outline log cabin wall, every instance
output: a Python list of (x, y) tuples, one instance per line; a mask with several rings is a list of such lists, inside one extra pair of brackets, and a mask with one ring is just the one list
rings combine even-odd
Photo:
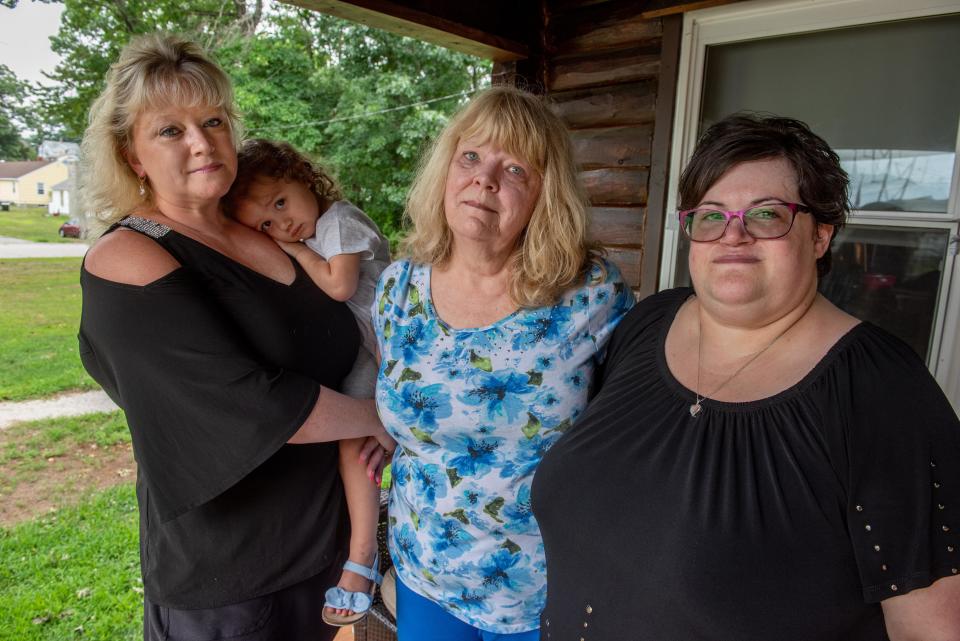
[(681, 15), (649, 18), (643, 14), (644, 3), (633, 0), (550, 0), (542, 4), (544, 30), (541, 43), (531, 43), (531, 57), (524, 61), (495, 65), (494, 79), (544, 90), (569, 128), (582, 178), (592, 205), (591, 238), (602, 245), (639, 296), (656, 291), (666, 196), (667, 172), (680, 40)]

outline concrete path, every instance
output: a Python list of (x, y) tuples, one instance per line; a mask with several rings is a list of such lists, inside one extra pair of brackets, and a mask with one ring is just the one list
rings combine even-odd
[(45, 399), (16, 402), (0, 402), (0, 430), (5, 429), (15, 422), (36, 420), (66, 416), (73, 416), (91, 413), (115, 411), (117, 407), (101, 389), (96, 391), (69, 393)]
[(45, 243), (33, 242), (20, 239), (0, 236), (0, 258), (35, 258), (58, 257), (82, 257), (86, 252), (89, 246), (85, 243)]

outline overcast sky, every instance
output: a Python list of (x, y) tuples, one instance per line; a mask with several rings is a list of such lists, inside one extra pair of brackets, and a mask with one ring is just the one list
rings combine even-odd
[(58, 61), (58, 56), (50, 50), (49, 38), (58, 31), (60, 15), (63, 10), (63, 4), (48, 4), (24, 0), (20, 0), (16, 8), (12, 9), (0, 6), (0, 62), (9, 67), (19, 78), (35, 82), (50, 83), (41, 75), (41, 71), (51, 72)]

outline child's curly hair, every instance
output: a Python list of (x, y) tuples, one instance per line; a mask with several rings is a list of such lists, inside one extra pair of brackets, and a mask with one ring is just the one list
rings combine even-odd
[(325, 206), (343, 198), (336, 181), (318, 164), (311, 161), (288, 143), (271, 141), (264, 139), (248, 139), (241, 146), (238, 152), (238, 165), (237, 176), (224, 200), (226, 210), (229, 214), (235, 209), (235, 205), (245, 197), (252, 183), (259, 178), (268, 178), (300, 183), (308, 187), (317, 199), (322, 211)]

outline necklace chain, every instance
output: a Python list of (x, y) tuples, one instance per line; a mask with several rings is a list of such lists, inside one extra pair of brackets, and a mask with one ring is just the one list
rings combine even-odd
[(710, 394), (700, 395), (701, 357), (702, 349), (702, 326), (700, 322), (699, 311), (698, 313), (698, 352), (697, 383), (695, 391), (696, 399), (695, 403), (689, 407), (690, 415), (695, 418), (702, 410), (701, 402), (716, 394), (745, 369), (769, 349), (795, 325), (806, 313), (802, 314), (797, 318), (786, 328), (764, 347), (760, 350), (752, 355), (748, 360), (729, 376), (718, 385)]

